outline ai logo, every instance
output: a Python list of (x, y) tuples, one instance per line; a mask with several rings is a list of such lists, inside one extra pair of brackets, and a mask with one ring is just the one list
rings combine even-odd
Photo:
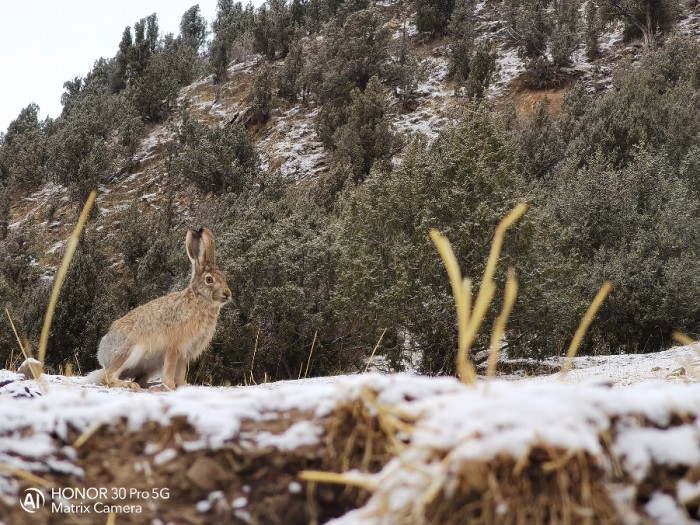
[(29, 513), (34, 513), (44, 507), (45, 503), (45, 496), (41, 491), (35, 488), (28, 488), (24, 490), (20, 500), (20, 504), (23, 510)]

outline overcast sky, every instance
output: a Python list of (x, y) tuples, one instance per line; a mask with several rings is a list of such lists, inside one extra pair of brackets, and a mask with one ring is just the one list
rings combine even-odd
[(193, 5), (199, 4), (201, 12), (210, 27), (216, 11), (216, 0), (11, 0), (3, 3), (0, 19), (0, 132), (4, 132), (23, 108), (33, 102), (40, 106), (42, 118), (46, 116), (57, 117), (61, 110), (60, 100), (64, 82), (77, 76), (87, 74), (96, 60), (101, 57), (109, 58), (115, 55), (124, 29), (127, 25), (133, 28), (134, 22), (155, 12), (158, 16), (160, 36), (170, 32), (178, 34), (181, 15)]

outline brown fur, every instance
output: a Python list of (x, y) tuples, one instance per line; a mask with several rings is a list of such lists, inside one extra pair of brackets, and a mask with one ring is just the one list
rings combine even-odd
[[(102, 338), (98, 352), (98, 358), (105, 370), (99, 379), (105, 384), (136, 388), (135, 384), (122, 381), (128, 376), (143, 385), (155, 373), (160, 372), (164, 386), (172, 388), (186, 384), (187, 365), (205, 350), (213, 336), (221, 308), (232, 299), (224, 274), (216, 267), (214, 236), (207, 228), (197, 230), (188, 230), (186, 238), (186, 250), (192, 264), (192, 278), (187, 288), (153, 300), (140, 306), (113, 322), (108, 333)], [(90, 378), (96, 380), (97, 376)]]

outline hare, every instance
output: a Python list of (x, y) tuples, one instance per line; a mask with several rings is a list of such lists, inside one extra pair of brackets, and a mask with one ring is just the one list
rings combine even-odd
[[(214, 236), (208, 228), (196, 230), (188, 229), (185, 242), (186, 252), (192, 264), (192, 277), (187, 288), (155, 299), (134, 309), (121, 318), (113, 322), (108, 333), (100, 340), (98, 351), (98, 361), (103, 368), (88, 375), (84, 382), (133, 388), (145, 387), (149, 378), (160, 372), (163, 385), (170, 389), (185, 385), (188, 363), (198, 357), (206, 348), (213, 336), (221, 308), (231, 301), (232, 296), (224, 274), (216, 267)], [(124, 381), (123, 378), (132, 378), (134, 382)]]

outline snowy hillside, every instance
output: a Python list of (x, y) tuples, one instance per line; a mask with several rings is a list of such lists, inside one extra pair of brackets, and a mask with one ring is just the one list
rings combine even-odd
[[(4, 523), (104, 523), (112, 511), (118, 523), (307, 523), (317, 521), (342, 524), (457, 523), (469, 517), (469, 523), (695, 523), (698, 518), (700, 451), (699, 429), (700, 387), (693, 372), (698, 356), (685, 347), (652, 355), (578, 359), (571, 375), (529, 379), (481, 381), (476, 387), (466, 387), (454, 379), (375, 374), (283, 382), (239, 388), (190, 387), (166, 394), (139, 393), (81, 386), (74, 380), (50, 375), (46, 394), (40, 395), (36, 384), (4, 370), (0, 379), (0, 521)], [(34, 501), (25, 499), (37, 489), (46, 499), (35, 515), (23, 509)], [(80, 493), (77, 488), (106, 490)], [(687, 374), (676, 373), (680, 367), (687, 367)]]

